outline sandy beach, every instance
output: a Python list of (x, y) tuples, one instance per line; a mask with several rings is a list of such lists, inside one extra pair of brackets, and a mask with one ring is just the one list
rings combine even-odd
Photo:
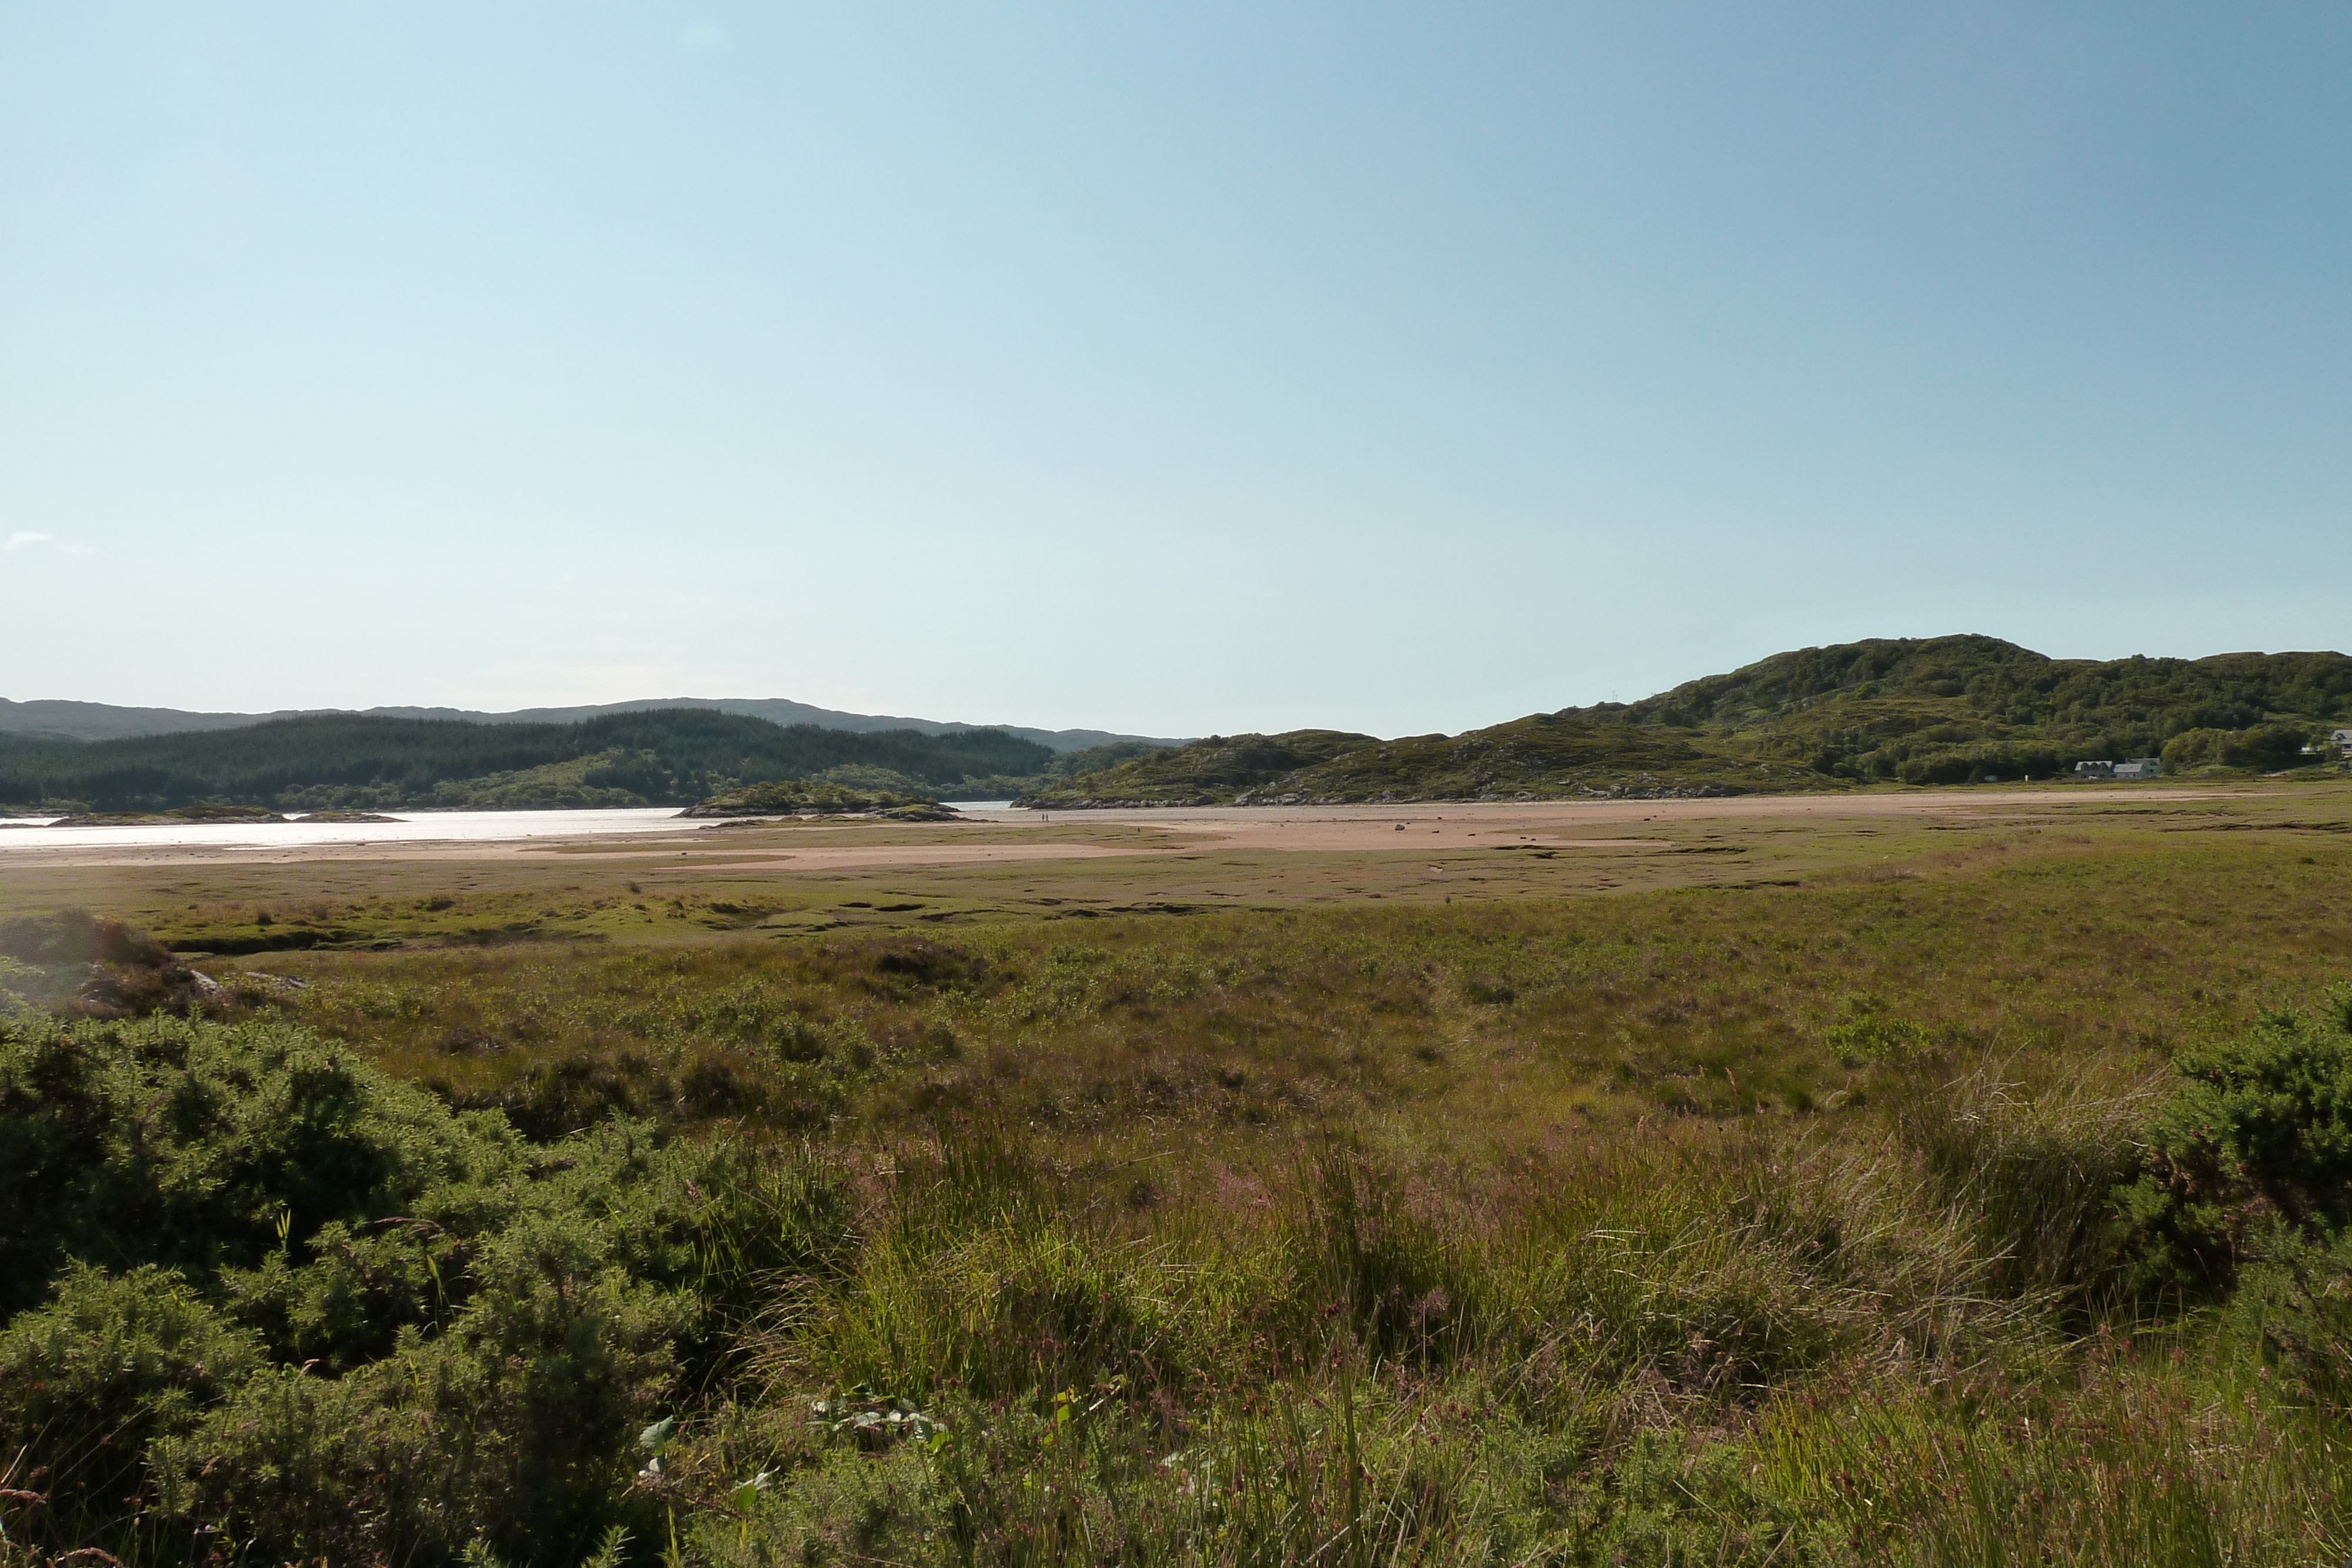
[(1452, 803), (1395, 805), (974, 811), (954, 823), (710, 823), (684, 821), (667, 811), (480, 813), (328, 830), (298, 822), (198, 828), (14, 829), (0, 832), (0, 867), (170, 867), (299, 862), (630, 861), (814, 871), (890, 866), (950, 866), (1197, 854), (1211, 851), (1330, 855), (1492, 848), (1516, 844), (1555, 850), (1666, 850), (1717, 825), (1949, 816), (1989, 818), (2062, 815), (2072, 807), (2179, 803), (2216, 798), (2228, 790), (2189, 788), (1990, 789), (1984, 788), (1826, 795), (1779, 795), (1697, 800)]

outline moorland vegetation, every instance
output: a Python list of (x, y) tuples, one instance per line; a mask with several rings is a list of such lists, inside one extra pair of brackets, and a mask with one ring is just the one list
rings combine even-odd
[(2081, 760), (2160, 755), (2169, 775), (2279, 771), (2317, 760), (2305, 747), (2352, 715), (2352, 658), (2340, 653), (2234, 653), (2202, 659), (2055, 660), (1990, 636), (1959, 636), (1923, 640), (1879, 640), (1787, 653), (1632, 704), (1563, 709), (1452, 737), (1435, 735), (1387, 741), (1328, 731), (1209, 738), (1033, 790), (1025, 801), (1038, 806), (1266, 804), (1581, 797), (1664, 797), (1848, 788), (1873, 781), (1920, 785), (2055, 777)]
[(0, 1265), (0, 1515), (10, 1568), (100, 1550), (125, 1563), (1649, 1564), (2334, 1564), (2352, 1543), (2352, 955), (2342, 835), (2299, 819), (2291, 831), (2105, 845), (2082, 833), (1769, 885), (1499, 905), (1372, 905), (625, 946), (548, 943), (269, 956), (266, 969), (208, 964), (218, 989), (193, 1008), (168, 952), (103, 920), (26, 920), (0, 930), (0, 1181), (14, 1207)]

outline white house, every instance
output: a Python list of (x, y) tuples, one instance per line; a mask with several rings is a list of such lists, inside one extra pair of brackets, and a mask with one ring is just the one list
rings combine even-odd
[(2333, 731), (2330, 737), (2331, 746), (2337, 754), (2347, 760), (2352, 760), (2352, 728), (2337, 728)]
[(2074, 774), (2077, 780), (2102, 779), (2116, 778), (2116, 764), (2109, 760), (2086, 761), (2077, 761), (2074, 768)]
[(2148, 779), (2159, 777), (2161, 772), (2161, 758), (2147, 757), (2128, 759), (2113, 767), (2112, 777), (2117, 779)]

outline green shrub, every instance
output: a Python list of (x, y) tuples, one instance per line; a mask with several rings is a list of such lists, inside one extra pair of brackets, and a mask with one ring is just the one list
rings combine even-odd
[(174, 1274), (150, 1267), (118, 1275), (78, 1262), (56, 1281), (50, 1303), (17, 1315), (0, 1334), (0, 1456), (24, 1455), (34, 1461), (20, 1483), (50, 1496), (49, 1523), (62, 1543), (79, 1545), (123, 1512), (122, 1500), (141, 1490), (142, 1458), (151, 1439), (182, 1435), (263, 1363), (257, 1337), (227, 1322)]
[(2179, 1054), (2175, 1064), (2182, 1083), (2150, 1131), (2147, 1173), (2120, 1195), (2126, 1213), (2148, 1240), (2141, 1267), (2143, 1284), (2226, 1283), (2242, 1261), (2263, 1255), (2268, 1234), (2324, 1238), (2341, 1230), (2352, 1217), (2352, 986), (2332, 988), (2316, 1014), (2274, 1010), (2238, 1039)]
[(1853, 1067), (1882, 1061), (1899, 1066), (1911, 1064), (1935, 1049), (1933, 1033), (1916, 1022), (1864, 1015), (1830, 1027), (1825, 1032), (1825, 1041), (1841, 1064)]
[(2281, 769), (2309, 760), (2301, 754), (2313, 731), (2308, 725), (2273, 723), (2240, 729), (2194, 728), (2174, 737), (2164, 744), (2161, 755), (2167, 772), (2182, 773), (2202, 767), (2216, 766), (2236, 768)]
[(628, 1276), (615, 1235), (577, 1215), (531, 1214), (483, 1240), (468, 1266), (473, 1297), (439, 1334), (404, 1332), (393, 1354), (332, 1380), (282, 1366), (242, 1383), (196, 1431), (158, 1445), (152, 1460), (171, 1513), (194, 1524), (222, 1520), (276, 1561), (322, 1553), (335, 1560), (450, 1561), (478, 1535), (507, 1561), (572, 1563), (614, 1521), (635, 1468), (631, 1441), (671, 1394), (675, 1343), (688, 1332), (691, 1301)]
[(511, 1563), (573, 1563), (632, 1511), (633, 1435), (676, 1397), (683, 1376), (707, 1382), (726, 1365), (730, 1326), (748, 1322), (793, 1275), (833, 1270), (849, 1232), (841, 1189), (808, 1161), (658, 1145), (642, 1126), (612, 1122), (541, 1148), (490, 1114), (461, 1114), (294, 1028), (173, 1020), (75, 1024), (21, 1015), (0, 1019), (0, 1180), (16, 1208), (0, 1235), (0, 1286), (21, 1311), (0, 1336), (0, 1439), (17, 1469), (42, 1476), (60, 1547), (104, 1543), (154, 1558), (219, 1540), (265, 1560), (451, 1562), (479, 1543)]
[(47, 989), (47, 977), (41, 968), (0, 952), (0, 1014), (31, 1010), (35, 998)]
[(299, 1030), (254, 1024), (233, 1029), (163, 1018), (138, 1023), (76, 1025), (24, 1018), (0, 1023), (0, 1188), (13, 1196), (15, 1222), (0, 1230), (0, 1311), (38, 1301), (49, 1278), (70, 1258), (177, 1268), (198, 1279), (229, 1268), (258, 1268), (269, 1253), (308, 1244), (327, 1223), (362, 1224), (410, 1210), (423, 1192), (456, 1182), (498, 1182), (527, 1161), (526, 1147), (499, 1124), (459, 1121), (423, 1092), (394, 1082)]
[(2322, 1241), (2282, 1232), (2269, 1238), (2269, 1259), (2246, 1271), (2230, 1312), (2242, 1336), (2255, 1346), (2266, 1369), (2276, 1368), (2288, 1396), (2339, 1416), (2352, 1413), (2352, 1239), (2340, 1235)]
[(2049, 779), (2062, 772), (2070, 760), (2063, 747), (2049, 744), (2009, 742), (1986, 742), (1969, 747), (1940, 749), (1926, 755), (1906, 758), (1894, 766), (1895, 775), (1909, 784), (1953, 784), (1993, 779), (2014, 780), (2029, 778)]

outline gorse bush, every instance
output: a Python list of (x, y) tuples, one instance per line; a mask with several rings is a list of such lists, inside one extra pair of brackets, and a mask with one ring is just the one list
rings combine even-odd
[(841, 1244), (845, 1214), (833, 1190), (788, 1161), (754, 1169), (726, 1148), (658, 1147), (644, 1128), (614, 1122), (548, 1147), (527, 1144), (497, 1115), (460, 1114), (296, 1029), (174, 1020), (76, 1025), (21, 1016), (0, 1024), (0, 1183), (14, 1208), (0, 1242), (0, 1286), (15, 1313), (0, 1341), (0, 1453), (14, 1457), (15, 1484), (42, 1492), (60, 1544), (85, 1544), (96, 1531), (166, 1556), (196, 1541), (234, 1542), (244, 1556), (448, 1562), (478, 1539), (512, 1563), (572, 1562), (625, 1511), (634, 1431), (718, 1363), (726, 1325), (755, 1315), (778, 1278), (822, 1267)]
[(2242, 1036), (2178, 1056), (2180, 1089), (2148, 1132), (2147, 1173), (2125, 1196), (2128, 1216), (2151, 1241), (2142, 1270), (2147, 1283), (2225, 1284), (2240, 1264), (2294, 1241), (2337, 1234), (2352, 1218), (2352, 986), (2337, 985), (2315, 1011), (2271, 1010)]
[(535, 1156), (499, 1124), (458, 1120), (424, 1092), (383, 1080), (351, 1053), (322, 1047), (302, 1030), (257, 1024), (232, 1030), (162, 1019), (98, 1030), (26, 1019), (10, 1025), (0, 1063), (0, 1177), (16, 1203), (16, 1221), (0, 1239), (0, 1288), (9, 1307), (23, 1307), (70, 1258), (121, 1268), (157, 1263), (206, 1278), (257, 1270), (271, 1254), (320, 1240), (323, 1227), (362, 1225), (412, 1208), (426, 1195), (489, 1190)]
[(118, 1274), (76, 1262), (57, 1281), (53, 1305), (16, 1316), (0, 1336), (0, 1437), (50, 1499), (53, 1523), (68, 1541), (96, 1540), (121, 1517), (123, 1499), (142, 1490), (150, 1442), (184, 1436), (267, 1363), (258, 1336), (228, 1322), (175, 1273), (146, 1266)]

